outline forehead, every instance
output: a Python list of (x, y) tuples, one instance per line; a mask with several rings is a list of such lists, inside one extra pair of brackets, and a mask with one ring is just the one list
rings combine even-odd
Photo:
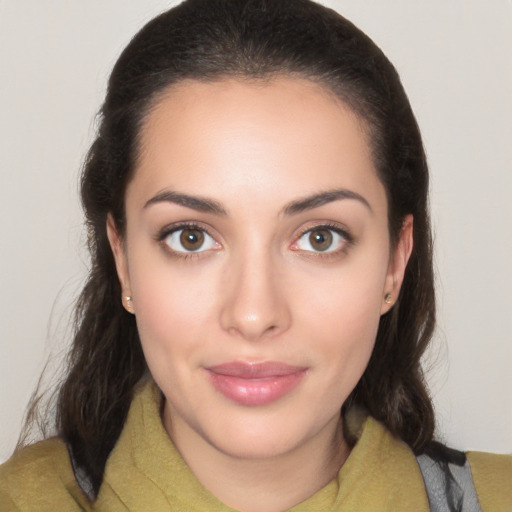
[(284, 192), (291, 196), (299, 196), (330, 189), (343, 187), (368, 194), (381, 194), (383, 190), (374, 168), (364, 122), (330, 91), (318, 84), (302, 79), (282, 77), (266, 81), (253, 81), (229, 79), (212, 82), (186, 81), (172, 87), (161, 96), (147, 116), (140, 135), (140, 150), (135, 176), (131, 185), (136, 185), (137, 195), (147, 195), (168, 188), (201, 195), (229, 197), (241, 193), (244, 187), (253, 194), (277, 198), (276, 190), (282, 191), (282, 201), (287, 201)]

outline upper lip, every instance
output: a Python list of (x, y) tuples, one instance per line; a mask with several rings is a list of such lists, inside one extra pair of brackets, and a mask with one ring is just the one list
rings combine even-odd
[(306, 370), (306, 368), (273, 361), (265, 362), (252, 362), (234, 361), (212, 366), (205, 369), (219, 375), (229, 376), (247, 379), (260, 379), (295, 374)]

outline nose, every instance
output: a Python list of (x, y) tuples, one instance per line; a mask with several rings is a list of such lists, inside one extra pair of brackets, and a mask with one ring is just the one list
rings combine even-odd
[(230, 261), (222, 283), (223, 293), (223, 299), (220, 314), (220, 321), (222, 329), (231, 334), (252, 342), (271, 338), (282, 332), (286, 331), (290, 326), (291, 318), (284, 281), (281, 277), (282, 273), (272, 261), (272, 255), (261, 249), (257, 254), (253, 253), (249, 255), (247, 251)]

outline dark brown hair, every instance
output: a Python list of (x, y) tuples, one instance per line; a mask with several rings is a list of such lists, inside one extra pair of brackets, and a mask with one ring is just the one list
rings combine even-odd
[(428, 170), (419, 129), (398, 75), (393, 66), (371, 39), (340, 15), (309, 0), (188, 0), (149, 22), (133, 39), (117, 61), (110, 78), (96, 138), (88, 154), (82, 174), (81, 191), (86, 218), (91, 259), (91, 271), (76, 308), (76, 330), (69, 360), (69, 372), (59, 391), (56, 417), (58, 433), (68, 444), (76, 469), (88, 475), (95, 493), (101, 484), (105, 463), (122, 429), (136, 384), (147, 372), (134, 318), (124, 310), (112, 253), (106, 235), (106, 217), (111, 212), (122, 235), (125, 227), (124, 192), (135, 170), (139, 132), (145, 117), (166, 88), (186, 79), (213, 81), (228, 77), (257, 79), (286, 74), (308, 79), (324, 85), (349, 105), (365, 122), (369, 129), (376, 171), (387, 192), (391, 241), (396, 241), (405, 215), (414, 215), (414, 246), (400, 294), (390, 312), (381, 317), (375, 348), (367, 368), (345, 405), (359, 404), (418, 453), (424, 450), (432, 440), (434, 428), (433, 408), (425, 385), (420, 359), (432, 335), (435, 317), (431, 238), (427, 199), (428, 187)]

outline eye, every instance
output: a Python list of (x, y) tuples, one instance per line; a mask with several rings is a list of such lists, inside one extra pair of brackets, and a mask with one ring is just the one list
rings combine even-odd
[(162, 236), (161, 239), (171, 250), (180, 253), (201, 252), (217, 248), (219, 245), (206, 231), (198, 227), (192, 226), (175, 229)]
[(293, 245), (292, 249), (309, 252), (326, 253), (333, 253), (338, 251), (351, 242), (351, 238), (347, 233), (340, 229), (326, 226), (318, 226), (304, 232)]

